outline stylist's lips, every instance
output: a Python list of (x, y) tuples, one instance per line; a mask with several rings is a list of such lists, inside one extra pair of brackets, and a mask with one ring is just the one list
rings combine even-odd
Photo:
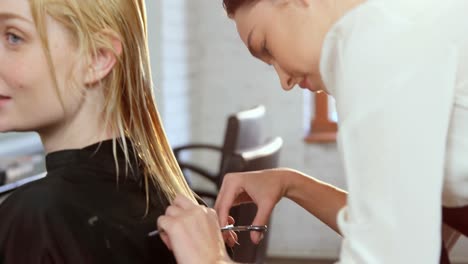
[(308, 78), (304, 78), (299, 84), (300, 87), (304, 89), (307, 89), (313, 92), (317, 91), (319, 89), (314, 89), (313, 85), (311, 83)]

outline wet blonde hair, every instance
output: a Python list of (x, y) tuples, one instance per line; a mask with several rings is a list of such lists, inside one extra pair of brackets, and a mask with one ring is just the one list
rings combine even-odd
[[(102, 49), (110, 50), (117, 56), (117, 63), (109, 74), (101, 82), (105, 89), (104, 119), (112, 131), (116, 131), (121, 139), (119, 143), (124, 150), (126, 160), (130, 161), (129, 150), (125, 138), (130, 139), (134, 151), (142, 161), (144, 176), (144, 184), (147, 195), (147, 203), (149, 203), (150, 189), (150, 182), (157, 185), (171, 203), (177, 194), (183, 194), (195, 201), (195, 197), (184, 178), (169, 144), (154, 100), (147, 37), (147, 21), (144, 0), (29, 0), (34, 20), (44, 48), (52, 76), (57, 87), (57, 80), (50, 52), (47, 34), (46, 19), (49, 16), (65, 26), (71, 34), (79, 52), (90, 60)], [(115, 37), (121, 42), (122, 51), (119, 56), (113, 44)], [(116, 156), (116, 140), (114, 140), (114, 156)]]

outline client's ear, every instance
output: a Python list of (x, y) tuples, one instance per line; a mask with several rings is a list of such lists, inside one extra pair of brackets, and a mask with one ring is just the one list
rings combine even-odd
[(112, 48), (106, 47), (101, 47), (97, 49), (96, 54), (93, 54), (88, 66), (85, 76), (84, 81), (86, 85), (92, 85), (97, 83), (104, 79), (112, 70), (117, 62), (118, 58), (122, 52), (122, 44), (120, 40), (116, 35), (116, 34), (110, 31), (103, 31), (99, 33), (103, 35), (101, 36), (109, 39), (112, 46)]

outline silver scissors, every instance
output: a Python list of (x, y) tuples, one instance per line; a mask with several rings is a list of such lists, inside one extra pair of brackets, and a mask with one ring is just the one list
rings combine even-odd
[(221, 231), (233, 231), (237, 232), (244, 231), (251, 231), (262, 232), (266, 232), (268, 229), (267, 225), (257, 226), (256, 225), (240, 226), (228, 225), (221, 228)]
[[(224, 231), (233, 231), (237, 232), (246, 231), (265, 232), (269, 229), (268, 228), (267, 225), (257, 226), (256, 225), (240, 226), (228, 225), (221, 228), (219, 229), (223, 232)], [(165, 232), (160, 230), (159, 230), (155, 230), (150, 232), (146, 235), (149, 237), (152, 237), (158, 235), (162, 232)]]

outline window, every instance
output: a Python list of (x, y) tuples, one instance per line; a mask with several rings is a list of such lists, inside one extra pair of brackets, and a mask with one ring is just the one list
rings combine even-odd
[(315, 93), (314, 99), (314, 117), (311, 121), (309, 132), (305, 139), (306, 143), (332, 143), (336, 141), (337, 127), (337, 117), (333, 98), (329, 96), (325, 93)]
[(25, 155), (35, 153), (39, 153), (43, 152), (42, 142), (37, 134), (32, 132), (28, 133), (0, 133), (0, 164), (3, 159), (10, 158), (16, 156)]

